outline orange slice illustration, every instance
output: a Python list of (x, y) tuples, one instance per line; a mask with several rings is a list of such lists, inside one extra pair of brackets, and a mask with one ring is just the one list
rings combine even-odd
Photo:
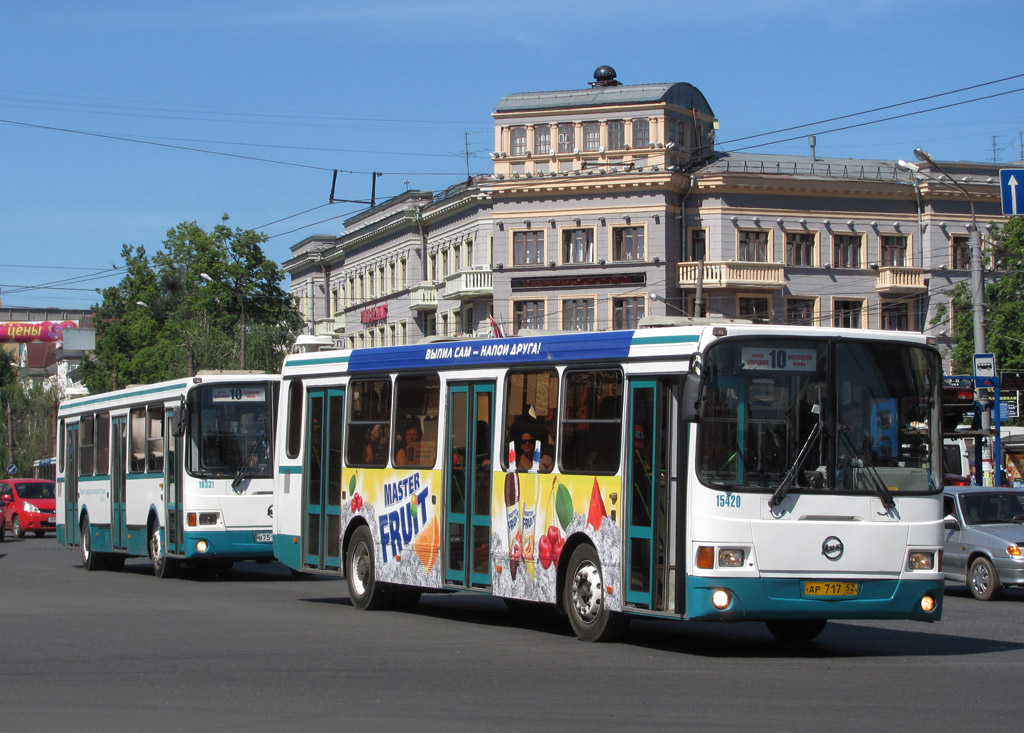
[(412, 543), (412, 548), (415, 551), (427, 573), (430, 572), (438, 556), (439, 542), (439, 523), (436, 515), (428, 524), (414, 539)]

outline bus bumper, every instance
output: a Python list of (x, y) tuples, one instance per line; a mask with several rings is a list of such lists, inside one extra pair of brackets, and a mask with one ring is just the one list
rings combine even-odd
[(213, 559), (254, 560), (273, 560), (274, 556), (270, 530), (233, 530), (229, 531), (207, 533), (201, 532), (184, 532), (184, 559), (191, 561), (199, 561), (205, 558)]
[[(689, 576), (686, 581), (686, 618), (693, 620), (763, 620), (783, 618), (795, 619), (907, 619), (933, 622), (941, 618), (944, 584), (943, 580), (850, 579), (858, 584), (857, 596), (807, 597), (803, 592), (803, 580), (791, 578), (709, 578)], [(728, 605), (721, 609), (714, 606), (713, 597), (718, 590), (728, 593)], [(921, 601), (929, 595), (934, 607), (929, 613), (923, 609)], [(719, 603), (724, 596), (718, 595)]]

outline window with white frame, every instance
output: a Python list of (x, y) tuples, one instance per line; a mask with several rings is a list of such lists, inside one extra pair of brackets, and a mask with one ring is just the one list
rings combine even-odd
[(614, 227), (612, 231), (612, 260), (617, 261), (640, 261), (645, 259), (644, 227)]
[(517, 231), (513, 233), (513, 266), (522, 266), (542, 264), (544, 255), (544, 230), (527, 230), (525, 231)]
[(520, 126), (510, 128), (510, 149), (509, 154), (515, 156), (521, 156), (526, 154), (526, 128)]
[(575, 146), (575, 125), (572, 123), (563, 123), (558, 125), (558, 153), (570, 153), (574, 152)]
[(600, 146), (600, 122), (593, 121), (583, 123), (583, 151), (597, 151)]
[(590, 228), (575, 228), (563, 230), (562, 238), (562, 262), (568, 264), (591, 263), (593, 259), (594, 229)]
[(561, 304), (562, 312), (562, 329), (569, 331), (594, 331), (595, 303), (593, 298), (564, 299)]
[(809, 232), (786, 232), (785, 236), (786, 250), (786, 264), (790, 266), (813, 266), (815, 262), (814, 252), (815, 240), (814, 234)]
[(524, 328), (535, 329), (545, 329), (545, 300), (522, 300), (513, 302), (513, 326), (515, 333)]
[(640, 319), (644, 317), (646, 304), (645, 298), (640, 296), (613, 298), (613, 329), (618, 330), (638, 329)]
[(738, 234), (738, 246), (737, 259), (746, 262), (768, 262), (768, 232), (764, 230), (740, 230)]
[(534, 153), (537, 155), (547, 155), (551, 153), (551, 126), (546, 124), (534, 126)]
[(625, 148), (625, 120), (612, 120), (608, 122), (608, 150), (620, 150)]
[(880, 239), (881, 265), (888, 267), (905, 267), (907, 262), (908, 237), (905, 235), (883, 235)]
[(632, 122), (632, 148), (645, 148), (650, 146), (650, 126), (649, 119), (645, 118), (634, 118)]

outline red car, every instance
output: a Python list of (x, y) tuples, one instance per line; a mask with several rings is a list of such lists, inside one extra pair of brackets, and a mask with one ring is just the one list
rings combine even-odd
[(41, 538), (46, 532), (55, 530), (56, 503), (55, 496), (55, 482), (48, 479), (25, 479), (8, 479), (0, 480), (0, 503), (4, 504), (3, 516), (4, 528), (20, 539), (24, 536), (26, 531), (31, 531)]

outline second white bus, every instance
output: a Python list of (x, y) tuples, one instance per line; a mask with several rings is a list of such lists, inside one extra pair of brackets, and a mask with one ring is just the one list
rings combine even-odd
[(272, 560), (273, 465), (274, 415), (279, 379), (275, 374), (213, 373), (67, 400), (58, 409), (57, 538), (64, 546), (79, 548), (84, 569), (120, 568), (128, 557), (149, 557), (157, 577), (169, 577), (181, 563), (227, 568), (239, 560)]

